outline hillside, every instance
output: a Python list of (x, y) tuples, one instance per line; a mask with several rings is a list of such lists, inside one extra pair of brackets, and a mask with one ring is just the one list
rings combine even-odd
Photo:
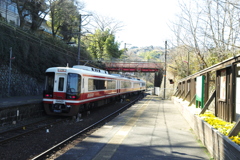
[[(68, 63), (70, 67), (71, 66), (77, 64), (77, 47), (73, 47), (69, 46), (62, 41), (58, 40), (46, 35), (37, 33), (27, 32), (17, 27), (10, 25), (3, 21), (0, 21), (0, 87), (0, 97), (12, 96), (35, 95), (42, 93), (43, 85), (45, 78), (45, 70), (50, 67), (57, 66), (66, 66)], [(91, 59), (83, 48), (81, 51), (81, 59)], [(82, 64), (85, 63), (83, 60)], [(11, 52), (12, 56), (10, 57)]]
[(163, 62), (164, 61), (164, 57), (163, 52), (164, 54), (164, 48), (163, 48), (159, 46), (154, 46), (138, 47), (135, 46), (128, 48), (125, 54), (127, 59), (127, 60), (132, 61), (147, 61), (146, 57), (149, 56), (150, 56), (150, 61), (159, 61)]

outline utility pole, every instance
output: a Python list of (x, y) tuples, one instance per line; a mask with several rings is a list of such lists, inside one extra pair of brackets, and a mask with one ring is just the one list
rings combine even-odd
[[(91, 16), (93, 15), (81, 15), (80, 13), (80, 22), (79, 27), (78, 40), (78, 57), (77, 62), (78, 60), (78, 65), (80, 65), (80, 50), (81, 36), (81, 32), (82, 20), (82, 16), (88, 16), (86, 17)], [(84, 20), (83, 19), (83, 21), (84, 21)]]
[(187, 72), (187, 76), (189, 76), (189, 52), (191, 51), (188, 51), (188, 63), (187, 64), (188, 66), (187, 70), (188, 68)]
[(167, 41), (165, 41), (165, 64), (164, 77), (164, 90), (163, 99), (165, 99), (166, 87), (166, 77), (167, 63)]
[(81, 28), (82, 18), (80, 13), (80, 21), (79, 28), (78, 41), (78, 59), (77, 59), (78, 61), (78, 65), (80, 65), (80, 48), (81, 34)]

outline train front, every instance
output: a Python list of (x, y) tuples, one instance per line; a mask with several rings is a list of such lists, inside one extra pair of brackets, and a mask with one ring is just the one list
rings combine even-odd
[(44, 108), (47, 114), (50, 115), (74, 116), (79, 112), (81, 87), (81, 76), (77, 71), (72, 68), (64, 67), (53, 67), (46, 70), (46, 75), (45, 88), (43, 92), (43, 100)]

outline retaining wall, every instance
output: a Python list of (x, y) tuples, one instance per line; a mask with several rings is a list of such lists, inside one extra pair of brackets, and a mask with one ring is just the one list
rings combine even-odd
[(210, 125), (206, 122), (201, 119), (200, 117), (196, 115), (196, 110), (191, 110), (192, 107), (188, 107), (185, 102), (181, 101), (183, 100), (175, 97), (172, 97), (172, 100), (189, 124), (195, 133), (204, 145), (206, 147), (213, 158), (219, 160), (240, 160), (240, 146), (233, 142), (226, 136), (225, 136), (215, 129)]
[(43, 116), (45, 114), (44, 109), (42, 103), (43, 102), (38, 102), (40, 103), (36, 103), (21, 105), (14, 107), (4, 107), (0, 108), (0, 125), (2, 126), (14, 123), (15, 122), (23, 121), (33, 117), (35, 118)]
[[(21, 73), (15, 69), (12, 69), (11, 72), (10, 81), (9, 80), (9, 67), (7, 66), (0, 65), (0, 98), (11, 96), (22, 96), (27, 95), (25, 96), (34, 95), (38, 95), (42, 94), (44, 85), (39, 83), (36, 79), (29, 76)], [(9, 81), (10, 82), (10, 86), (9, 83)]]

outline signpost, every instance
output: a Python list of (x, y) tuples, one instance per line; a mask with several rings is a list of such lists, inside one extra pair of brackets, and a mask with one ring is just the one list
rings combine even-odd
[(196, 107), (198, 108), (200, 102), (200, 107), (203, 108), (204, 106), (204, 82), (205, 78), (204, 76), (200, 76), (196, 78), (197, 82), (196, 80)]

